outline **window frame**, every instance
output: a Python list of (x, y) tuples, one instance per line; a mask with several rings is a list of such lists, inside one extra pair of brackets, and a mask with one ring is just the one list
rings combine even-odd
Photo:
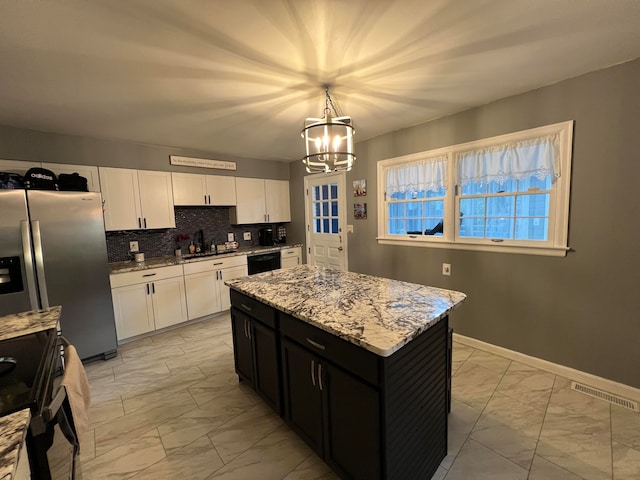
[[(398, 245), (527, 254), (553, 256), (566, 256), (568, 249), (568, 235), (570, 188), (574, 120), (558, 123), (431, 150), (383, 160), (377, 162), (377, 211), (378, 231), (377, 240), (379, 244)], [(456, 223), (459, 218), (460, 192), (461, 188), (458, 184), (458, 167), (457, 154), (473, 149), (481, 149), (493, 146), (543, 137), (558, 134), (559, 144), (559, 163), (560, 175), (552, 183), (549, 202), (548, 240), (544, 241), (507, 239), (498, 240), (473, 237), (460, 237)], [(387, 168), (438, 156), (447, 156), (447, 186), (444, 202), (444, 230), (442, 236), (418, 235), (392, 235), (387, 233), (387, 227), (386, 172)]]

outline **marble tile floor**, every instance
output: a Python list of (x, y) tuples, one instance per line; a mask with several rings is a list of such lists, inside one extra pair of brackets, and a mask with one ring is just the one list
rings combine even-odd
[[(230, 319), (228, 313), (123, 345), (116, 358), (86, 365), (92, 392), (91, 429), (82, 439), (78, 477), (87, 480), (117, 479), (152, 480), (176, 479), (281, 480), (322, 480), (338, 478), (259, 397), (236, 378), (233, 365)], [(640, 415), (570, 390), (570, 380), (455, 342), (453, 356), (453, 398), (449, 424), (448, 454), (433, 478), (439, 480), (601, 480), (640, 480)], [(57, 442), (49, 452), (55, 478), (65, 478), (58, 467), (67, 445)]]

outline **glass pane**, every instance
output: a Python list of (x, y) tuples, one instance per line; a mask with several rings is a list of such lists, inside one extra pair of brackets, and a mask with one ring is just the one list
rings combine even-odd
[(328, 185), (323, 185), (321, 186), (322, 194), (322, 199), (327, 199), (329, 198), (328, 191)]
[(460, 199), (460, 211), (462, 216), (485, 216), (485, 198), (474, 198), (466, 199), (462, 198), (464, 199)]
[(336, 201), (332, 201), (331, 204), (331, 216), (333, 216), (337, 217), (338, 215), (338, 202)]
[(388, 215), (389, 218), (400, 218), (404, 217), (404, 204), (402, 203), (393, 203), (388, 205), (389, 210)]
[(316, 217), (320, 216), (320, 203), (316, 202), (313, 205), (314, 213), (314, 217)]
[(404, 220), (399, 219), (395, 219), (393, 220), (389, 220), (389, 234), (405, 234), (404, 221)]
[(549, 202), (550, 194), (538, 194), (534, 195), (518, 195), (516, 202), (516, 216), (520, 217), (537, 216), (547, 217), (549, 213)]
[(548, 239), (548, 219), (544, 218), (521, 218), (516, 219), (515, 230), (515, 238), (522, 240), (539, 240), (544, 241)]
[(338, 188), (337, 184), (331, 184), (330, 187), (331, 197), (329, 198), (333, 199), (337, 199), (338, 197)]
[(314, 228), (314, 233), (321, 233), (321, 220), (316, 218)]
[(339, 233), (338, 220), (339, 219), (332, 219), (331, 222), (331, 233)]
[(408, 219), (406, 222), (407, 233), (418, 234), (422, 234), (421, 226), (422, 224), (422, 220), (420, 219)]
[(319, 200), (321, 199), (320, 194), (320, 188), (319, 186), (315, 186), (313, 189), (313, 200)]
[(407, 196), (406, 192), (397, 192), (390, 195), (389, 198), (395, 200), (405, 200)]
[(465, 217), (461, 219), (460, 234), (461, 237), (484, 237), (484, 217)]
[(444, 200), (434, 200), (432, 201), (427, 201), (423, 202), (423, 211), (425, 217), (437, 217), (444, 218)]
[(436, 190), (428, 190), (426, 196), (428, 198), (440, 197), (444, 197), (446, 194), (446, 190), (443, 188)]
[(407, 196), (408, 199), (416, 199), (425, 198), (426, 194), (426, 192), (422, 190), (423, 191), (414, 191), (410, 192)]
[(330, 232), (329, 227), (329, 219), (323, 219), (323, 233), (328, 233)]
[(439, 218), (434, 219), (425, 219), (423, 223), (424, 231), (424, 235), (430, 235), (443, 236), (443, 231), (444, 225), (443, 219)]
[(487, 216), (501, 216), (514, 217), (514, 196), (506, 196), (502, 197), (487, 197)]
[(463, 185), (461, 189), (462, 195), (471, 195), (482, 194), (486, 193), (486, 184), (483, 182), (470, 182), (469, 184)]
[(325, 216), (329, 216), (329, 203), (327, 202), (322, 202), (322, 215)]
[(512, 192), (516, 192), (516, 179), (510, 179), (505, 182), (501, 183), (494, 181), (488, 183), (488, 193), (495, 193)]
[(422, 208), (421, 202), (410, 202), (406, 203), (406, 216), (409, 218), (418, 218), (422, 216)]
[(506, 239), (513, 238), (513, 230), (514, 222), (513, 218), (487, 218), (487, 227), (486, 238), (499, 238)]
[(518, 181), (518, 191), (522, 192), (527, 191), (530, 189), (546, 190), (550, 190), (552, 184), (551, 180), (551, 176), (547, 176), (543, 181), (533, 176), (527, 179), (523, 179)]

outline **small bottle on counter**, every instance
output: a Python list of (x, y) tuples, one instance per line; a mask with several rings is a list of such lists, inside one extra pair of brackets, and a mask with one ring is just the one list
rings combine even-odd
[(193, 242), (191, 242), (189, 246), (189, 253), (191, 254), (195, 253), (196, 249), (196, 248)]

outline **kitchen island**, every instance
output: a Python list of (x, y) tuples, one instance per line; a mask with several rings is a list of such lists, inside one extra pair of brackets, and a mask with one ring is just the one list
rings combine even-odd
[(304, 265), (227, 281), (231, 294), (235, 366), (240, 379), (247, 381), (342, 478), (383, 479), (431, 478), (447, 451), (447, 349), (448, 313), (467, 298), (463, 293), (349, 272)]

